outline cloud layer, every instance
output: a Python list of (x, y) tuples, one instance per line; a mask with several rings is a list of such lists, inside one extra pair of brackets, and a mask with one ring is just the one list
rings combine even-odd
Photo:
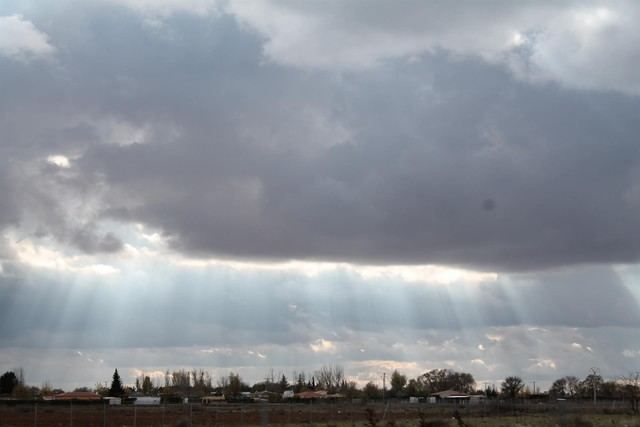
[[(146, 366), (132, 360), (129, 369), (163, 369), (172, 364), (245, 368), (259, 379), (265, 366), (310, 366), (338, 360), (364, 380), (382, 366), (401, 366), (416, 373), (429, 367), (456, 366), (491, 380), (514, 372), (546, 380), (598, 364), (616, 376), (635, 363), (639, 349), (629, 345), (640, 323), (635, 265), (640, 257), (640, 118), (637, 5), (629, 2), (502, 3), (342, 2), (293, 2), (65, 0), (52, 5), (15, 1), (0, 3), (0, 324), (0, 360), (12, 365), (45, 349), (64, 361), (65, 354), (94, 353), (86, 372), (107, 372), (128, 348), (155, 353), (158, 359)], [(162, 349), (174, 349), (175, 358), (164, 357)]]
[[(637, 340), (640, 317), (635, 295), (638, 290), (624, 283), (620, 274), (604, 268), (476, 279), (462, 275), (447, 284), (432, 282), (429, 275), (418, 280), (396, 273), (377, 274), (380, 270), (328, 265), (317, 271), (304, 266), (280, 267), (225, 264), (192, 265), (172, 256), (140, 252), (110, 271), (68, 270), (61, 265), (24, 269), (27, 259), (4, 272), (0, 288), (2, 332), (0, 353), (5, 361), (0, 368), (9, 369), (19, 362), (33, 378), (46, 379), (70, 387), (106, 380), (116, 365), (132, 380), (135, 370), (156, 371), (181, 367), (204, 367), (219, 376), (238, 369), (247, 380), (258, 381), (270, 368), (290, 375), (293, 370), (313, 371), (323, 364), (342, 364), (351, 378), (363, 382), (377, 379), (380, 370), (399, 369), (412, 376), (434, 367), (449, 367), (472, 372), (479, 381), (498, 382), (506, 375), (518, 374), (543, 386), (559, 376), (569, 374), (584, 376), (591, 366), (598, 365), (607, 376), (624, 375), (637, 361), (638, 349), (631, 344)], [(47, 362), (42, 364), (42, 353), (47, 354)], [(64, 366), (74, 359), (73, 369)], [(581, 298), (574, 297), (579, 286)]]
[[(159, 26), (150, 25), (135, 11), (97, 2), (78, 11), (47, 11), (61, 23), (46, 29), (60, 47), (56, 66), (28, 66), (5, 60), (2, 65), (3, 80), (12, 83), (4, 99), (4, 146), (13, 165), (2, 183), (17, 199), (17, 206), (4, 206), (1, 218), (19, 217), (25, 231), (50, 234), (87, 252), (119, 250), (122, 242), (103, 225), (105, 220), (142, 222), (159, 228), (170, 237), (176, 249), (200, 256), (334, 260), (373, 263), (440, 263), (492, 269), (517, 270), (595, 262), (632, 262), (639, 257), (637, 168), (638, 99), (621, 93), (606, 92), (607, 87), (523, 80), (502, 62), (488, 59), (481, 47), (451, 44), (437, 32), (425, 38), (443, 43), (436, 48), (421, 46), (422, 53), (408, 61), (405, 54), (392, 55), (382, 63), (345, 53), (367, 67), (343, 70), (339, 63), (313, 71), (300, 71), (287, 61), (263, 62), (276, 35), (264, 39), (246, 26), (255, 21), (276, 29), (287, 26), (266, 24), (284, 14), (299, 20), (309, 15), (329, 26), (338, 12), (305, 9), (293, 14), (294, 5), (273, 6), (262, 20), (262, 7), (248, 10), (232, 3), (214, 13), (193, 13), (164, 5)], [(290, 51), (328, 60), (311, 41), (292, 35)], [(376, 24), (379, 17), (365, 15), (360, 26), (367, 41), (367, 29), (376, 28), (391, 41), (401, 30)], [(459, 9), (441, 10), (456, 25), (475, 31)], [(529, 12), (529, 6), (505, 12), (504, 22)], [(395, 9), (398, 23), (412, 8)], [(532, 16), (547, 16), (549, 7), (542, 5)], [(45, 161), (53, 157), (66, 159), (65, 166)], [(301, 21), (292, 28), (316, 28)], [(565, 12), (578, 16), (585, 7), (574, 9)], [(553, 31), (570, 31), (566, 26), (552, 27)], [(431, 12), (418, 7), (418, 17)], [(614, 69), (632, 69), (628, 63)], [(500, 45), (492, 38), (486, 44)]]

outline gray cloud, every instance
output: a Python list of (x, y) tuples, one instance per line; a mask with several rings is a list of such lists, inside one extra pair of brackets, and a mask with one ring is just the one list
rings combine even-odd
[[(260, 92), (237, 92), (221, 113), (216, 105), (200, 105), (209, 122), (190, 123), (176, 142), (123, 147), (99, 145), (90, 147), (79, 163), (86, 173), (99, 172), (114, 193), (113, 211), (126, 220), (133, 219), (160, 227), (173, 237), (175, 248), (202, 255), (349, 260), (358, 262), (439, 263), (470, 265), (483, 268), (520, 269), (589, 262), (627, 262), (637, 260), (635, 174), (638, 157), (635, 139), (637, 101), (617, 96), (567, 92), (554, 87), (535, 88), (516, 83), (499, 70), (473, 61), (451, 65), (444, 56), (404, 69), (394, 68), (369, 75), (353, 76), (340, 83), (324, 85), (336, 100), (312, 90), (307, 99), (323, 120), (335, 121), (334, 128), (349, 130), (332, 145), (314, 144), (313, 130), (330, 139), (333, 133), (314, 129), (307, 118), (281, 100), (290, 97), (292, 106), (310, 87), (289, 87), (277, 78), (268, 85), (279, 86), (282, 108), (265, 105)], [(236, 96), (248, 96), (252, 105), (234, 106)], [(482, 208), (486, 199), (494, 200), (494, 210)], [(429, 94), (419, 93), (420, 85), (429, 85)], [(271, 124), (268, 128), (261, 121), (265, 114)], [(247, 119), (236, 124), (235, 114)], [(119, 201), (135, 200), (131, 206)]]
[[(583, 263), (634, 262), (639, 257), (637, 168), (638, 100), (625, 95), (564, 89), (553, 84), (532, 84), (516, 79), (508, 69), (476, 57), (462, 58), (443, 51), (425, 54), (411, 62), (400, 59), (359, 71), (303, 71), (262, 62), (262, 39), (240, 27), (233, 16), (167, 15), (156, 30), (128, 10), (97, 3), (74, 10), (47, 11), (57, 19), (45, 21), (36, 13), (32, 19), (49, 34), (58, 49), (57, 65), (2, 63), (3, 79), (12, 83), (2, 108), (7, 111), (5, 148), (20, 168), (23, 211), (44, 213), (24, 223), (89, 252), (121, 249), (117, 236), (104, 227), (104, 219), (145, 223), (163, 229), (176, 249), (198, 256), (340, 260), (370, 263), (442, 263), (503, 270), (524, 270)], [(66, 171), (37, 171), (33, 163), (51, 154), (62, 154), (74, 159)], [(20, 182), (14, 175), (6, 186)]]
[(383, 1), (377, 2), (357, 1), (345, 6), (341, 1), (299, 3), (290, 1), (268, 2), (257, 6), (231, 0), (228, 8), (238, 19), (261, 34), (265, 39), (263, 53), (269, 60), (298, 67), (339, 68), (356, 69), (367, 68), (398, 58), (410, 58), (442, 49), (463, 56), (475, 56), (510, 69), (514, 75), (528, 81), (555, 81), (568, 87), (619, 91), (638, 95), (639, 82), (633, 71), (637, 65), (637, 50), (638, 34), (633, 23), (639, 12), (634, 2), (524, 2), (516, 3), (505, 1), (482, 4), (472, 1), (427, 3), (408, 0), (391, 5)]

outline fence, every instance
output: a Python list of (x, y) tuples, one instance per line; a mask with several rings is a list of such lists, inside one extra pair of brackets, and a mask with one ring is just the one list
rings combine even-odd
[(581, 413), (624, 413), (631, 409), (627, 401), (600, 401), (595, 405), (591, 402), (526, 402), (488, 401), (477, 404), (460, 405), (450, 404), (410, 404), (403, 402), (364, 404), (340, 403), (284, 404), (247, 404), (208, 406), (197, 404), (169, 404), (157, 406), (110, 406), (105, 403), (94, 404), (70, 402), (57, 402), (7, 403), (0, 405), (0, 427), (119, 427), (123, 426), (142, 427), (169, 427), (178, 425), (184, 427), (263, 425), (276, 424), (284, 425), (289, 424), (352, 424), (374, 418), (385, 422), (420, 418), (420, 416), (433, 417), (450, 416), (455, 411), (464, 416), (493, 416), (534, 413), (564, 414)]

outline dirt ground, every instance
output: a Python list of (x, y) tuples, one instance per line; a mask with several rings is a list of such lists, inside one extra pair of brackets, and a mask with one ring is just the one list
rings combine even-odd
[(119, 427), (123, 426), (142, 427), (166, 427), (179, 426), (183, 427), (228, 426), (321, 426), (348, 427), (353, 426), (406, 427), (511, 427), (583, 427), (612, 426), (640, 427), (640, 417), (627, 415), (624, 410), (586, 413), (577, 407), (570, 411), (554, 408), (536, 408), (537, 414), (531, 409), (512, 413), (503, 411), (499, 413), (483, 407), (469, 408), (458, 408), (450, 406), (398, 405), (301, 404), (283, 405), (256, 404), (211, 406), (191, 405), (167, 405), (151, 407), (58, 404), (54, 405), (40, 404), (0, 406), (0, 427)]

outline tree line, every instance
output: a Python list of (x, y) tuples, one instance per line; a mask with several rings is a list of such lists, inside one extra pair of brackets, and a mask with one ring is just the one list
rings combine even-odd
[[(207, 371), (200, 369), (166, 371), (161, 381), (143, 373), (130, 385), (124, 385), (116, 368), (110, 382), (97, 383), (95, 388), (81, 387), (74, 390), (95, 392), (103, 396), (155, 395), (172, 396), (199, 396), (219, 394), (231, 399), (240, 398), (244, 392), (268, 392), (276, 399), (288, 390), (294, 393), (325, 390), (328, 394), (338, 394), (346, 398), (379, 399), (383, 397), (399, 399), (411, 397), (426, 397), (445, 390), (453, 390), (467, 394), (482, 393), (488, 398), (516, 399), (535, 394), (539, 397), (546, 396), (551, 399), (625, 399), (629, 401), (634, 412), (639, 413), (640, 391), (640, 371), (613, 380), (604, 380), (599, 374), (593, 373), (582, 379), (574, 376), (564, 376), (554, 381), (548, 391), (540, 394), (527, 388), (523, 379), (517, 376), (506, 377), (501, 383), (499, 389), (488, 387), (483, 390), (477, 390), (473, 374), (447, 369), (432, 369), (414, 378), (409, 378), (395, 369), (390, 376), (388, 383), (381, 388), (379, 382), (370, 381), (361, 387), (354, 381), (348, 379), (341, 366), (324, 366), (310, 373), (295, 372), (289, 377), (282, 373), (275, 375), (272, 369), (263, 380), (250, 385), (243, 380), (238, 373), (231, 372), (218, 378), (215, 382)], [(25, 385), (23, 369), (5, 372), (0, 378), (0, 395), (26, 399), (62, 393), (62, 389), (54, 389), (47, 382), (40, 387)]]

